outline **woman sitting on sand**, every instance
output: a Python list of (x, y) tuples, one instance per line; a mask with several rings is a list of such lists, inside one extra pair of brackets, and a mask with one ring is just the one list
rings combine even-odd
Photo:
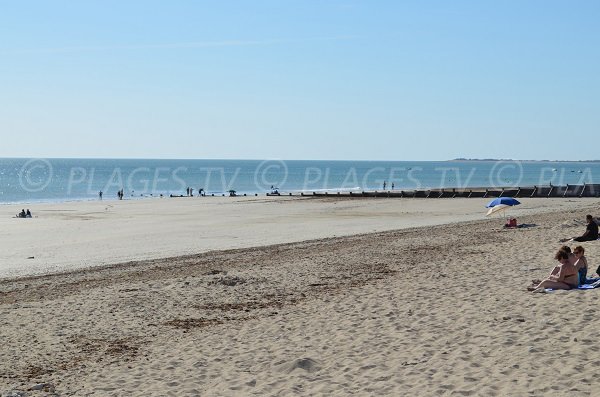
[[(564, 245), (558, 250), (560, 251), (564, 251), (567, 255), (570, 263), (574, 266), (578, 259), (572, 252), (570, 247), (566, 245)], [(560, 263), (554, 267), (550, 274), (550, 276), (554, 276), (559, 273), (560, 267)], [(539, 284), (540, 284), (542, 280), (538, 279), (534, 279), (533, 281), (532, 279), (532, 290)]]
[(559, 271), (555, 272), (556, 268), (548, 278), (542, 281), (534, 287), (527, 288), (528, 290), (539, 291), (547, 288), (568, 290), (573, 288), (577, 288), (579, 284), (579, 275), (575, 265), (573, 265), (569, 259), (568, 253), (560, 249), (555, 255), (555, 259), (561, 263), (557, 267)]
[(582, 246), (575, 247), (573, 252), (576, 258), (574, 265), (577, 270), (578, 270), (580, 285), (585, 284), (587, 276), (587, 272), (588, 266), (586, 257), (584, 256), (585, 250)]

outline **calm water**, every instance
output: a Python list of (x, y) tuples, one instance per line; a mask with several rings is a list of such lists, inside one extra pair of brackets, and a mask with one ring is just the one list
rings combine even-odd
[(175, 194), (186, 194), (186, 187), (193, 187), (195, 195), (201, 187), (209, 194), (222, 195), (233, 189), (239, 194), (264, 194), (274, 187), (281, 192), (343, 191), (382, 190), (385, 181), (387, 190), (392, 188), (405, 190), (433, 188), (502, 187), (600, 183), (600, 162), (520, 162), (516, 161), (482, 162), (453, 161), (443, 162), (364, 161), (196, 160), (90, 159), (0, 159), (0, 203), (82, 200), (98, 199), (98, 191), (103, 191), (104, 199), (116, 199), (117, 191), (123, 188), (126, 199)]

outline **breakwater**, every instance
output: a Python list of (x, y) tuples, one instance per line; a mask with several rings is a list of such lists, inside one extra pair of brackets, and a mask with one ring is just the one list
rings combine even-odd
[(354, 198), (367, 197), (414, 198), (462, 198), (513, 197), (517, 198), (522, 197), (554, 198), (567, 197), (600, 197), (600, 184), (567, 185), (561, 186), (555, 186), (551, 185), (545, 186), (517, 187), (493, 188), (452, 188), (446, 189), (442, 188), (438, 189), (393, 190), (379, 191), (375, 190), (355, 192), (338, 192), (332, 191), (322, 192), (322, 191), (294, 193), (267, 193), (267, 196), (279, 196), (283, 195), (296, 196), (339, 197), (350, 197)]

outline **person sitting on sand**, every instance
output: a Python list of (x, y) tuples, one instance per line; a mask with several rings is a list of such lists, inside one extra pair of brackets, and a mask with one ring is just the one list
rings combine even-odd
[(585, 249), (581, 246), (576, 246), (573, 251), (576, 258), (574, 265), (577, 270), (578, 270), (580, 285), (585, 284), (586, 282), (588, 266), (587, 259), (584, 255)]
[[(571, 238), (570, 241), (574, 241), (581, 242), (597, 240), (599, 231), (598, 230), (598, 226), (594, 220), (592, 215), (586, 215), (586, 220), (587, 224), (585, 233), (580, 236)], [(567, 239), (563, 239), (565, 240), (560, 241), (567, 241)]]
[(25, 218), (26, 216), (26, 214), (25, 209), (21, 209), (23, 210), (15, 216), (18, 218)]
[(555, 259), (560, 263), (558, 266), (558, 272), (549, 276), (548, 278), (542, 281), (537, 286), (533, 286), (527, 289), (535, 292), (538, 291), (542, 291), (547, 288), (568, 290), (573, 288), (577, 288), (579, 284), (579, 275), (577, 270), (570, 260), (568, 253), (560, 249), (555, 255)]
[[(572, 252), (570, 247), (566, 245), (564, 245), (558, 250), (560, 251), (564, 251), (567, 255), (570, 263), (574, 266), (577, 261), (577, 257)], [(550, 274), (550, 276), (554, 276), (559, 273), (560, 267), (560, 263), (553, 268), (553, 269)], [(532, 279), (532, 286), (535, 286), (541, 283), (542, 280), (538, 279), (534, 279), (533, 281)]]
[(27, 209), (25, 217), (28, 218), (32, 218), (32, 215), (29, 209)]

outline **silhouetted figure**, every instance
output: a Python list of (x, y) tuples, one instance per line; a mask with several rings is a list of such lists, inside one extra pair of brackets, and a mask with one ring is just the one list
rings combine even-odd
[(99, 200), (102, 200), (103, 194), (102, 190), (101, 192), (100, 190), (98, 194), (99, 196)]
[(394, 190), (394, 186), (395, 186), (393, 182), (391, 185), (391, 190)]
[(32, 218), (32, 215), (29, 209), (27, 209), (25, 217), (28, 218)]
[(386, 181), (384, 181), (383, 184), (383, 190), (385, 190), (387, 185)]
[(24, 218), (26, 217), (26, 213), (24, 209), (21, 209), (23, 210), (19, 213), (17, 215), (18, 218)]
[(587, 215), (586, 218), (587, 225), (584, 234), (578, 237), (573, 238), (574, 241), (580, 242), (589, 241), (593, 241), (598, 239), (598, 230), (599, 232), (598, 226), (594, 220), (592, 215)]

